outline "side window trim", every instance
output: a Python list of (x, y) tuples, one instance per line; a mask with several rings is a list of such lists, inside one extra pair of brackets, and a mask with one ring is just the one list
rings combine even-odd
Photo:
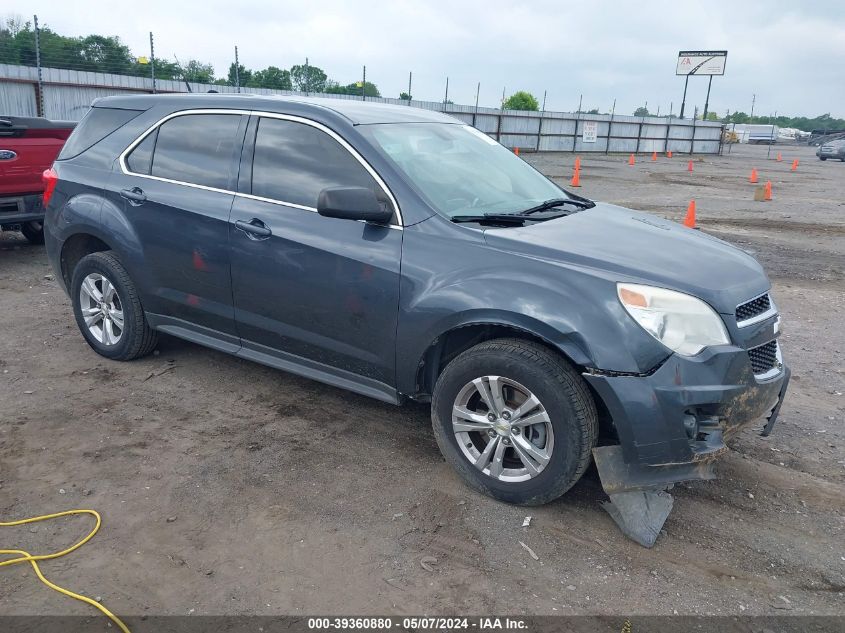
[[(248, 127), (252, 131), (257, 131), (257, 121), (262, 117), (281, 119), (306, 124), (327, 134), (336, 141), (360, 163), (387, 195), (393, 208), (397, 223), (388, 225), (392, 228), (402, 230), (403, 226), (402, 214), (395, 196), (375, 169), (341, 136), (323, 124), (300, 116), (262, 111), (212, 108), (177, 111), (164, 116), (147, 129), (120, 154), (118, 161), (121, 171), (126, 175), (157, 180), (174, 184), (219, 192), (313, 212), (318, 210), (313, 207), (252, 195), (251, 190), (248, 194), (242, 189), (251, 187), (251, 173), (254, 150), (254, 136), (251, 141), (244, 138)], [(234, 152), (240, 166), (236, 166), (232, 189), (222, 189), (150, 175), (140, 174), (130, 171), (126, 163), (126, 159), (133, 149), (151, 133), (171, 118), (194, 114), (236, 114), (244, 116), (238, 133), (242, 146), (241, 152)], [(243, 178), (245, 174), (243, 164), (249, 159), (249, 178), (245, 185)], [(247, 152), (247, 145), (252, 147)], [(255, 128), (251, 127), (255, 120)]]

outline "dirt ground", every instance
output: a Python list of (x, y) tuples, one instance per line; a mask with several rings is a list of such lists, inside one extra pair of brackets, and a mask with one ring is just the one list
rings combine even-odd
[[(719, 480), (676, 486), (674, 510), (652, 551), (625, 539), (598, 504), (604, 497), (595, 475), (589, 475), (560, 501), (528, 510), (503, 504), (469, 491), (440, 457), (431, 432), (428, 407), (414, 404), (396, 408), (164, 336), (156, 355), (131, 363), (110, 362), (94, 354), (77, 331), (68, 301), (52, 277), (43, 248), (30, 246), (16, 233), (0, 237), (0, 518), (11, 519), (85, 506), (101, 511), (105, 524), (94, 540), (70, 556), (42, 564), (48, 579), (103, 600), (114, 612), (130, 615), (236, 614), (410, 614), (415, 613), (845, 615), (845, 327), (845, 163), (817, 161), (809, 147), (783, 147), (784, 162), (766, 159), (767, 148), (742, 146), (721, 157), (696, 158), (690, 175), (685, 156), (626, 164), (627, 157), (583, 155), (581, 194), (680, 220), (695, 197), (701, 229), (753, 252), (769, 272), (783, 319), (783, 352), (795, 374), (774, 435), (762, 439), (755, 428), (742, 432), (719, 467)], [(0, 569), (0, 614), (91, 614), (93, 610), (41, 586), (28, 566)], [(54, 551), (86, 533), (87, 519), (74, 518), (31, 527), (0, 528), (0, 547), (21, 547), (34, 552)], [(574, 155), (524, 155), (546, 174), (568, 182)], [(754, 202), (747, 175), (753, 166), (773, 185), (773, 202)], [(430, 572), (419, 564), (423, 556), (437, 559)], [(802, 161), (794, 174), (788, 169), (794, 156)], [(519, 542), (537, 552), (535, 561)]]

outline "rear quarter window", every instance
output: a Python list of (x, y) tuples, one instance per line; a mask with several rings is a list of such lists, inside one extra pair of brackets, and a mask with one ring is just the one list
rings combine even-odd
[(90, 109), (71, 134), (58, 156), (56, 160), (66, 160), (80, 155), (139, 115), (142, 111), (111, 108), (95, 107)]

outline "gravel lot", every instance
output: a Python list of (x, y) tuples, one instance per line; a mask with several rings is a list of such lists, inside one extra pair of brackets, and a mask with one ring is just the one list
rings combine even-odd
[[(78, 334), (68, 300), (52, 278), (44, 251), (7, 232), (0, 242), (0, 517), (17, 518), (84, 506), (100, 510), (105, 522), (100, 534), (80, 551), (42, 566), (49, 579), (102, 600), (119, 614), (407, 614), (411, 613), (845, 615), (845, 332), (845, 163), (817, 161), (809, 147), (781, 147), (785, 161), (766, 160), (767, 147), (736, 146), (726, 156), (694, 158), (694, 174), (687, 173), (687, 155), (626, 165), (627, 157), (582, 155), (582, 195), (682, 220), (690, 198), (696, 198), (700, 228), (754, 253), (769, 272), (783, 317), (783, 349), (795, 374), (774, 435), (765, 439), (749, 428), (736, 438), (714, 481), (680, 485), (674, 491), (675, 507), (655, 548), (649, 551), (624, 538), (598, 503), (604, 496), (592, 472), (560, 501), (529, 510), (502, 504), (467, 490), (441, 458), (431, 434), (428, 407), (412, 404), (399, 409), (164, 336), (156, 355), (131, 363), (110, 362), (96, 355)], [(93, 614), (93, 610), (41, 586), (28, 566), (0, 569), (0, 614)], [(85, 534), (85, 518), (0, 531), (1, 545), (47, 553)], [(568, 181), (574, 159), (570, 154), (522, 155), (560, 183)], [(754, 203), (747, 179), (752, 166), (773, 183), (774, 201)], [(425, 556), (437, 559), (430, 572), (419, 563)], [(796, 174), (788, 169), (794, 156), (802, 161)], [(536, 562), (518, 542), (524, 542), (540, 557)], [(534, 516), (529, 528), (520, 527), (528, 514)]]

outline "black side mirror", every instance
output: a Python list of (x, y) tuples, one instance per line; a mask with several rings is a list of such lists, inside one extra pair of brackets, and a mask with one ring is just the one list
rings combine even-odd
[(362, 187), (330, 187), (322, 190), (319, 194), (317, 208), (319, 214), (328, 217), (363, 221), (386, 224), (392, 219), (393, 211), (388, 206), (379, 202), (373, 190)]

